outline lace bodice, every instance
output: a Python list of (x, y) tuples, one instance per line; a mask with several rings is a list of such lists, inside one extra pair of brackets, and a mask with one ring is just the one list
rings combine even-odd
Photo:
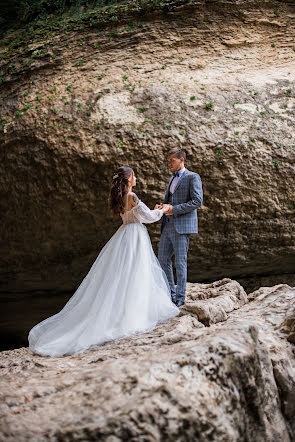
[[(162, 217), (163, 213), (162, 209), (158, 209), (150, 210), (140, 199), (138, 204), (131, 209), (120, 215), (122, 219), (124, 225), (132, 223), (152, 223), (158, 221)], [(128, 200), (128, 196), (127, 198), (126, 207)]]

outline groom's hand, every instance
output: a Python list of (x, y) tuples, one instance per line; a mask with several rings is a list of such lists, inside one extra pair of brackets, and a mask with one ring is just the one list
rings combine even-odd
[(156, 204), (154, 208), (155, 209), (162, 209), (163, 208), (163, 204)]
[(163, 207), (168, 211), (165, 211), (165, 215), (170, 216), (168, 215), (173, 215), (173, 206), (169, 204), (164, 204)]

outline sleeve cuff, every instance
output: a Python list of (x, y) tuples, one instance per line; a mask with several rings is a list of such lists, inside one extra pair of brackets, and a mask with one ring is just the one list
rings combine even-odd
[(171, 206), (174, 208), (172, 209), (173, 215), (176, 215), (177, 217), (177, 213), (178, 209), (177, 211), (177, 206)]

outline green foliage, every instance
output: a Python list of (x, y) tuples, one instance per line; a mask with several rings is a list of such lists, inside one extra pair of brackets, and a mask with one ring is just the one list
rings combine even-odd
[(33, 106), (32, 104), (25, 104), (23, 108), (23, 110), (26, 110)]
[(207, 103), (206, 102), (205, 107), (208, 109), (213, 109), (214, 104), (211, 102)]
[(131, 22), (133, 23), (129, 23), (131, 24), (125, 27), (126, 32), (129, 32), (134, 30), (143, 26), (143, 24), (139, 22), (137, 23)]
[[(50, 16), (56, 16), (57, 18), (62, 14), (67, 12), (74, 17), (78, 15), (81, 9), (85, 9), (89, 8), (89, 0), (29, 0), (31, 1), (23, 0), (3, 0), (1, 3), (0, 32), (0, 36), (9, 29), (17, 28), (21, 25), (26, 25), (38, 20), (46, 20)], [(90, 3), (92, 8), (102, 7), (111, 4), (118, 3), (117, 0), (95, 0)]]
[[(103, 24), (115, 22), (129, 18), (133, 14), (137, 16), (148, 14), (154, 11), (170, 12), (187, 3), (195, 4), (198, 0), (135, 0), (131, 2), (126, 0), (15, 0), (2, 0), (0, 11), (0, 45), (8, 48), (7, 52), (1, 54), (1, 58), (10, 58), (15, 48), (19, 48), (32, 40), (41, 41), (67, 31), (77, 31), (89, 28), (100, 29)], [(144, 24), (132, 22), (120, 30), (114, 28), (108, 35), (110, 40), (120, 32), (127, 32), (143, 26)], [(41, 49), (36, 49), (27, 64), (29, 67), (34, 61), (34, 57), (39, 57), (48, 54)], [(99, 47), (99, 43), (94, 43), (94, 47)], [(53, 53), (52, 58), (56, 59), (57, 55)]]
[(41, 57), (45, 55), (42, 51), (42, 50), (35, 49), (37, 50), (33, 51), (32, 56), (39, 57)]

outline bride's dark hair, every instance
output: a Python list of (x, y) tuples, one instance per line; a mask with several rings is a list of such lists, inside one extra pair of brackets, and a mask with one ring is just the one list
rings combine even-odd
[(128, 191), (128, 180), (131, 176), (133, 172), (133, 169), (127, 166), (120, 166), (117, 170), (113, 177), (110, 191), (109, 200), (109, 206), (111, 210), (114, 215), (120, 215), (124, 210), (124, 197)]

